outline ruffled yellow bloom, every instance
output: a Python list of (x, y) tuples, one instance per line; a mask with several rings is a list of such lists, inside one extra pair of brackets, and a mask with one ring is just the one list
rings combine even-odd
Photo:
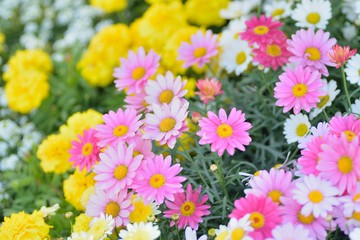
[(134, 207), (134, 210), (130, 213), (129, 217), (129, 221), (132, 223), (134, 223), (147, 222), (148, 217), (149, 217), (156, 214), (155, 210), (154, 212), (154, 205), (153, 207), (152, 203), (146, 204), (144, 201), (144, 199), (135, 195), (134, 195), (132, 199), (132, 203)]
[(86, 232), (90, 229), (89, 225), (91, 220), (92, 220), (92, 217), (88, 216), (83, 213), (80, 214), (80, 215), (75, 218), (75, 222), (73, 226), (73, 231), (76, 232)]
[(93, 6), (101, 9), (108, 13), (120, 11), (126, 8), (127, 6), (127, 0), (91, 0), (90, 3)]
[(227, 8), (229, 0), (218, 0), (214, 1), (204, 0), (188, 0), (185, 5), (187, 17), (188, 17), (189, 21), (198, 25), (206, 27), (211, 25), (220, 26), (224, 24), (225, 20), (220, 17), (220, 9)]

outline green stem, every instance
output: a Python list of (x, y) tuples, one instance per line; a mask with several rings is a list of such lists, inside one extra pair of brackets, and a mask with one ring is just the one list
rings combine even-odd
[[(179, 234), (179, 229), (178, 229), (178, 226), (176, 225), (177, 238), (178, 238), (178, 240), (180, 240), (180, 234)], [(177, 223), (176, 223), (177, 224)]]
[(220, 156), (218, 159), (218, 170), (216, 172), (219, 179), (219, 182), (223, 191), (225, 195), (228, 200), (229, 202), (230, 200), (230, 198), (227, 190), (226, 187), (224, 179), (224, 176), (222, 166), (222, 159)]
[(341, 66), (342, 75), (343, 81), (344, 89), (346, 96), (348, 104), (348, 108), (347, 110), (348, 112), (351, 108), (351, 103), (350, 98), (347, 87), (346, 79), (345, 75), (344, 68), (345, 67)]
[(271, 90), (269, 85), (265, 77), (264, 72), (260, 70), (260, 74), (264, 84), (266, 87), (271, 97), (272, 95), (273, 97), (273, 93), (272, 90)]
[(326, 121), (329, 122), (330, 119), (325, 109), (323, 111), (324, 116)]

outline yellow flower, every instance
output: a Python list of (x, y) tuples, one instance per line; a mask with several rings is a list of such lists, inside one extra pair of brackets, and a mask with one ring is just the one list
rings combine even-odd
[(130, 213), (129, 217), (129, 221), (132, 223), (147, 222), (147, 218), (152, 215), (155, 215), (152, 204), (151, 203), (147, 204), (145, 204), (144, 199), (140, 197), (138, 197), (134, 195), (132, 199), (132, 203), (134, 207), (134, 210)]
[(191, 98), (195, 96), (196, 83), (197, 83), (196, 79), (194, 78), (189, 78), (188, 80), (187, 78), (187, 83), (185, 85), (184, 89), (188, 90), (188, 91), (185, 95), (186, 98)]
[(84, 192), (87, 188), (94, 185), (96, 181), (92, 178), (96, 175), (92, 172), (91, 174), (84, 170), (82, 171), (77, 170), (73, 173), (75, 174), (70, 175), (68, 179), (64, 180), (63, 187), (64, 194), (65, 196), (65, 200), (69, 202), (71, 204), (78, 210), (83, 210), (84, 212), (85, 208), (81, 203), (80, 199)]
[(3, 45), (5, 41), (5, 36), (1, 31), (0, 34), (0, 54), (3, 50)]
[(126, 8), (127, 6), (127, 0), (91, 0), (90, 3), (93, 6), (101, 9), (108, 13), (119, 11), (120, 11)]
[(48, 236), (50, 226), (46, 224), (42, 216), (42, 213), (35, 211), (31, 214), (27, 214), (22, 211), (18, 213), (14, 213), (9, 217), (5, 217), (4, 221), (0, 227), (0, 240), (30, 240), (35, 239), (33, 240), (43, 239)]
[(80, 215), (75, 218), (75, 222), (73, 226), (73, 231), (76, 232), (86, 232), (90, 229), (89, 225), (91, 220), (92, 220), (92, 217), (88, 216), (83, 213), (80, 214)]
[(180, 0), (145, 0), (145, 2), (147, 2), (149, 4), (164, 3), (168, 3), (178, 1)]
[(86, 208), (86, 206), (89, 200), (91, 195), (95, 192), (95, 187), (93, 186), (91, 186), (87, 188), (83, 193), (80, 199), (80, 202), (83, 207)]
[(198, 25), (206, 27), (211, 25), (220, 26), (224, 24), (225, 20), (220, 17), (220, 9), (226, 8), (228, 5), (229, 0), (218, 0), (214, 1), (204, 0), (188, 0), (185, 5), (187, 17), (188, 17), (189, 21)]

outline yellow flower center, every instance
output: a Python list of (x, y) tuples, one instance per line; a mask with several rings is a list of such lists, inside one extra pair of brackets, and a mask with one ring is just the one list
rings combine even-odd
[(152, 187), (157, 189), (161, 187), (165, 184), (166, 179), (165, 179), (164, 175), (160, 174), (154, 174), (150, 179), (149, 183)]
[(231, 126), (227, 124), (222, 124), (218, 126), (217, 131), (218, 136), (220, 136), (222, 138), (226, 138), (232, 136), (233, 130)]
[(256, 176), (259, 176), (260, 175), (260, 171), (261, 170), (257, 171), (252, 175)]
[(254, 28), (254, 33), (258, 35), (264, 35), (268, 33), (269, 32), (269, 28), (267, 26), (263, 25), (260, 25)]
[(163, 132), (168, 132), (173, 129), (176, 124), (176, 120), (173, 118), (171, 117), (169, 117), (164, 119), (160, 122), (159, 127), (160, 131)]
[(302, 123), (298, 125), (296, 129), (296, 135), (299, 137), (303, 137), (308, 132), (308, 128), (306, 124)]
[(299, 83), (301, 84), (297, 84), (293, 86), (292, 91), (293, 95), (296, 97), (303, 97), (307, 92), (307, 86), (305, 84)]
[(122, 124), (118, 125), (118, 126), (114, 128), (113, 133), (114, 136), (119, 137), (124, 136), (128, 131), (128, 126), (124, 125), (120, 125)]
[(240, 240), (245, 236), (245, 232), (242, 228), (238, 227), (232, 231), (231, 236), (231, 240)]
[(135, 157), (141, 154), (142, 153), (138, 151), (134, 151), (133, 153), (133, 157)]
[(306, 19), (309, 23), (313, 24), (317, 24), (320, 20), (320, 14), (319, 14), (315, 12), (312, 12), (308, 14)]
[(193, 54), (195, 58), (199, 58), (205, 56), (207, 52), (207, 49), (204, 47), (200, 47), (196, 49), (195, 50)]
[(193, 215), (194, 211), (195, 213), (195, 208), (196, 208), (194, 203), (190, 201), (187, 201), (183, 203), (180, 208), (180, 213), (184, 216), (189, 216)]
[(125, 178), (128, 172), (128, 167), (122, 164), (121, 164), (117, 166), (114, 171), (114, 174), (113, 174), (116, 179), (120, 181), (121, 180)]
[(86, 157), (90, 155), (92, 153), (93, 149), (93, 144), (88, 142), (89, 143), (84, 144), (84, 146), (82, 148), (82, 155)]
[(317, 103), (317, 107), (320, 108), (324, 107), (329, 100), (330, 99), (329, 95), (327, 95), (319, 97), (320, 101), (321, 102)]
[(163, 91), (159, 94), (158, 99), (161, 104), (164, 103), (168, 104), (169, 103), (171, 102), (174, 96), (174, 94), (172, 90), (165, 90)]
[(305, 216), (299, 211), (298, 215), (298, 219), (301, 223), (306, 224), (311, 224), (315, 219), (313, 215), (311, 213), (309, 216)]
[(310, 192), (308, 196), (309, 200), (314, 203), (318, 203), (322, 201), (323, 199), (323, 194), (318, 190), (314, 190)]
[(272, 12), (271, 16), (272, 14), (273, 17), (282, 15), (283, 14), (285, 10), (281, 8), (277, 9), (276, 9)]
[(317, 48), (313, 47), (310, 47), (306, 49), (305, 52), (305, 53), (309, 54), (307, 58), (310, 60), (315, 61), (319, 60), (321, 57), (321, 53)]
[(264, 215), (258, 212), (253, 212), (252, 214), (251, 212), (250, 218), (249, 220), (251, 221), (251, 225), (254, 229), (258, 229), (263, 227), (264, 226), (265, 220)]
[(274, 44), (269, 44), (271, 45), (268, 45), (266, 50), (267, 54), (273, 57), (277, 57), (281, 55), (281, 49), (278, 45)]
[(105, 213), (112, 216), (113, 217), (119, 216), (118, 215), (120, 211), (120, 207), (118, 203), (113, 201), (112, 201), (108, 203), (105, 208)]
[(347, 130), (344, 131), (346, 137), (348, 141), (352, 141), (353, 139), (356, 135), (353, 131)]
[(239, 52), (236, 57), (236, 63), (239, 65), (243, 64), (246, 60), (246, 56), (245, 52), (241, 51), (243, 52)]
[(138, 80), (145, 76), (146, 71), (144, 67), (138, 67), (134, 69), (132, 73), (132, 78), (136, 80)]
[(270, 197), (273, 201), (274, 202), (281, 204), (280, 203), (280, 197), (282, 196), (282, 192), (278, 190), (273, 190), (268, 193), (268, 197)]
[(358, 193), (354, 195), (353, 200), (354, 202), (358, 202), (356, 201), (360, 200), (360, 193)]
[(352, 159), (350, 157), (346, 156), (342, 156), (338, 161), (338, 163), (337, 163), (339, 171), (344, 174), (347, 174), (351, 172), (353, 168), (352, 165), (353, 167)]
[(360, 212), (356, 212), (354, 211), (352, 215), (352, 218), (358, 221), (360, 221)]

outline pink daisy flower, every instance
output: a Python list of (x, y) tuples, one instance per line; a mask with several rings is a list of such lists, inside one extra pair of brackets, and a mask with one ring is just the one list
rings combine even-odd
[(90, 171), (92, 167), (96, 162), (98, 160), (98, 156), (100, 151), (100, 149), (97, 145), (98, 140), (95, 136), (95, 130), (91, 128), (88, 130), (84, 130), (83, 135), (78, 135), (78, 139), (71, 142), (72, 146), (73, 147), (69, 150), (70, 156), (69, 161), (72, 162), (74, 167), (79, 166), (79, 170), (82, 171), (85, 167), (87, 171)]
[(143, 155), (143, 159), (152, 158), (156, 155), (152, 152), (152, 144), (151, 140), (147, 140), (142, 138), (142, 134), (138, 132), (135, 136), (127, 141), (128, 146), (129, 145), (133, 145), (133, 156)]
[(352, 141), (356, 136), (360, 137), (360, 119), (358, 119), (354, 114), (350, 114), (346, 116), (335, 116), (330, 119), (329, 123), (330, 129), (330, 133), (334, 134), (339, 137), (344, 134), (346, 137), (348, 141)]
[(158, 205), (162, 204), (165, 199), (172, 201), (174, 201), (174, 194), (179, 193), (184, 191), (181, 183), (187, 179), (181, 176), (177, 176), (181, 171), (182, 169), (179, 164), (171, 165), (171, 156), (168, 156), (164, 159), (162, 155), (158, 155), (152, 159), (148, 159), (143, 162), (140, 168), (137, 172), (137, 176), (133, 185), (133, 189), (137, 192), (137, 195), (144, 197), (146, 200), (151, 201), (155, 200)]
[(124, 100), (124, 102), (127, 103), (123, 106), (127, 109), (134, 109), (138, 112), (146, 112), (149, 105), (145, 100), (146, 94), (144, 90), (136, 94), (127, 95)]
[(205, 104), (208, 104), (209, 101), (215, 99), (215, 96), (219, 95), (223, 93), (222, 86), (222, 84), (217, 80), (213, 78), (209, 79), (208, 78), (204, 79), (199, 79), (196, 84), (196, 87), (200, 90), (197, 92), (195, 92), (195, 94), (200, 96), (200, 100)]
[(347, 62), (349, 58), (355, 55), (357, 51), (357, 49), (350, 50), (350, 46), (342, 47), (337, 44), (332, 47), (332, 52), (334, 53), (328, 52), (327, 51), (328, 58), (329, 56), (330, 61), (336, 64), (336, 68), (340, 68), (342, 66)]
[(283, 33), (282, 31), (277, 28), (279, 28), (284, 24), (278, 21), (273, 21), (272, 17), (267, 17), (264, 15), (262, 15), (258, 18), (255, 16), (252, 17), (252, 19), (245, 22), (247, 28), (245, 32), (240, 33), (240, 35), (243, 40), (248, 40), (251, 45), (255, 43), (260, 44), (264, 44), (276, 38), (280, 35), (284, 34)]
[(257, 196), (253, 194), (249, 194), (244, 198), (240, 198), (234, 202), (235, 208), (228, 217), (233, 218), (239, 219), (246, 215), (246, 214), (250, 214), (251, 227), (255, 230), (248, 234), (255, 240), (262, 240), (266, 238), (271, 236), (271, 231), (282, 221), (278, 205), (269, 198), (264, 196)]
[(127, 89), (127, 94), (137, 93), (141, 92), (141, 91), (148, 80), (158, 69), (159, 65), (160, 56), (153, 51), (152, 50), (146, 55), (144, 48), (140, 47), (136, 53), (130, 50), (128, 53), (128, 59), (120, 58), (121, 66), (120, 68), (115, 68), (115, 73), (112, 75), (118, 79), (115, 82), (116, 88), (119, 90)]
[(312, 107), (313, 108), (317, 106), (317, 104), (320, 100), (319, 96), (324, 96), (326, 93), (321, 89), (324, 84), (321, 80), (321, 74), (316, 71), (312, 72), (309, 68), (304, 68), (299, 65), (293, 70), (287, 67), (286, 71), (279, 76), (280, 82), (276, 82), (276, 86), (274, 89), (274, 95), (277, 100), (275, 104), (277, 106), (284, 107), (283, 112), (288, 112), (291, 108), (295, 114), (299, 114), (302, 109), (309, 113)]
[[(356, 212), (360, 213), (360, 187), (360, 182), (357, 182), (355, 191), (353, 191), (347, 195), (341, 197), (340, 200), (340, 201), (342, 204), (344, 215), (348, 217), (352, 215), (355, 211)], [(360, 216), (360, 214), (359, 213), (359, 218)]]
[(214, 35), (211, 30), (207, 30), (205, 34), (200, 30), (191, 36), (191, 43), (183, 42), (178, 50), (178, 59), (184, 61), (183, 68), (187, 68), (196, 64), (201, 68), (207, 63), (210, 62), (210, 58), (218, 54), (218, 50), (217, 35)]
[(326, 122), (319, 122), (316, 127), (314, 126), (313, 125), (310, 129), (310, 134), (300, 139), (299, 142), (298, 148), (301, 149), (302, 149), (306, 148), (307, 142), (309, 142), (314, 138), (318, 137), (322, 137), (329, 134), (330, 128), (329, 129), (329, 124)]
[(154, 112), (146, 114), (144, 130), (145, 132), (143, 136), (144, 139), (150, 139), (158, 141), (162, 145), (167, 144), (169, 148), (173, 149), (175, 145), (177, 138), (179, 138), (183, 132), (188, 130), (186, 123), (186, 118), (188, 114), (188, 108), (189, 104), (187, 101), (183, 104), (181, 104), (180, 99), (176, 98), (170, 105), (164, 104), (160, 106), (160, 105), (153, 104), (152, 108)]
[(208, 118), (204, 117), (199, 120), (200, 131), (196, 134), (201, 137), (199, 144), (203, 145), (206, 144), (211, 144), (211, 151), (213, 152), (217, 151), (219, 156), (223, 155), (225, 150), (231, 155), (233, 155), (235, 151), (235, 147), (242, 151), (246, 151), (244, 145), (250, 145), (251, 139), (247, 130), (251, 129), (252, 125), (245, 121), (245, 114), (243, 114), (241, 110), (237, 110), (233, 107), (228, 117), (224, 109), (219, 109), (219, 116), (209, 110), (208, 114)]
[[(177, 222), (177, 227), (184, 229), (188, 226), (195, 230), (198, 230), (199, 223), (203, 222), (203, 217), (210, 214), (210, 205), (204, 204), (208, 199), (207, 193), (200, 197), (201, 187), (200, 185), (198, 189), (193, 190), (191, 184), (188, 184), (185, 193), (176, 193), (174, 196), (174, 201), (170, 201), (166, 200), (165, 203), (169, 210), (164, 210), (164, 217), (171, 218), (173, 214), (178, 214), (179, 218)], [(171, 220), (170, 226), (174, 226), (175, 222)]]
[(97, 125), (95, 129), (96, 133), (95, 135), (99, 140), (98, 144), (100, 147), (104, 147), (108, 145), (117, 146), (119, 142), (124, 142), (135, 135), (135, 134), (142, 124), (141, 118), (141, 114), (137, 115), (136, 110), (132, 109), (126, 109), (124, 112), (120, 107), (115, 114), (115, 111), (111, 111), (107, 114), (103, 115), (104, 124)]
[(313, 238), (310, 238), (310, 232), (305, 228), (301, 225), (295, 225), (291, 223), (285, 223), (287, 224), (280, 225), (275, 228), (272, 232), (272, 238), (265, 239), (268, 240), (290, 240), (288, 239), (295, 240), (313, 240)]
[(116, 194), (109, 194), (95, 187), (95, 193), (91, 195), (86, 207), (86, 215), (94, 217), (100, 217), (101, 213), (105, 214), (110, 215), (114, 218), (116, 227), (125, 226), (129, 221), (128, 216), (129, 218), (130, 213), (134, 208), (131, 202), (132, 194), (128, 194), (127, 191), (121, 191)]
[(338, 228), (346, 234), (348, 234), (354, 229), (358, 227), (360, 227), (360, 212), (356, 213), (351, 212), (348, 216), (345, 216), (344, 211), (344, 209), (342, 205), (340, 205), (336, 207), (332, 214), (335, 219), (335, 223), (337, 224)]
[(106, 149), (104, 153), (100, 153), (100, 157), (101, 161), (96, 165), (94, 167), (94, 171), (97, 175), (93, 178), (97, 181), (96, 186), (108, 193), (117, 193), (123, 190), (124, 191), (128, 188), (132, 187), (133, 180), (135, 177), (137, 169), (138, 169), (143, 158), (143, 155), (140, 155), (133, 157), (133, 147), (131, 144), (128, 148), (124, 143), (119, 143), (117, 148), (109, 147)]
[(320, 29), (315, 33), (313, 28), (309, 28), (308, 30), (300, 29), (296, 33), (292, 35), (292, 39), (288, 41), (288, 49), (294, 56), (290, 57), (289, 60), (292, 63), (296, 63), (301, 65), (305, 67), (310, 67), (312, 71), (316, 70), (325, 76), (329, 76), (328, 71), (325, 65), (334, 66), (334, 63), (331, 62), (327, 54), (327, 52), (331, 51), (332, 46), (336, 43), (336, 39), (334, 38), (329, 39), (330, 33), (324, 31)]

